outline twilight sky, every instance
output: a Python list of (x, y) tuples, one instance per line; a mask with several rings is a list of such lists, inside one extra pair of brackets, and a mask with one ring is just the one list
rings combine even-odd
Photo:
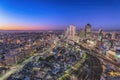
[(118, 0), (0, 0), (0, 29), (9, 30), (37, 30), (56, 29), (63, 29), (67, 27), (71, 24), (73, 24), (79, 28), (79, 29), (83, 27), (88, 23), (90, 23), (91, 24), (93, 29), (103, 28), (104, 29), (120, 29), (120, 1)]

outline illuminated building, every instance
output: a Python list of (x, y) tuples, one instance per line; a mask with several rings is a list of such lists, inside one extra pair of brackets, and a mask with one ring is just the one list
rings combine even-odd
[(114, 45), (114, 51), (118, 51), (120, 54), (120, 45), (116, 45), (115, 47)]
[(111, 33), (112, 35), (112, 39), (114, 40), (118, 40), (119, 38), (118, 39), (119, 35), (119, 34), (115, 32)]
[(90, 38), (91, 36), (91, 25), (89, 24), (88, 23), (85, 27), (85, 36), (86, 38)]
[(17, 55), (18, 54), (6, 54), (5, 57), (5, 63), (8, 65), (12, 65), (16, 63), (15, 58)]
[(80, 38), (83, 38), (81, 39), (85, 38), (85, 31), (86, 30), (82, 29), (80, 31)]
[(111, 41), (107, 39), (105, 39), (103, 40), (104, 44), (104, 47), (108, 49), (110, 49), (112, 45)]
[(112, 34), (110, 33), (106, 33), (105, 37), (108, 39), (111, 39), (112, 38)]
[(76, 32), (76, 27), (74, 25), (70, 25), (67, 29), (67, 33), (66, 34), (68, 39), (73, 40), (74, 40)]
[(99, 29), (98, 34), (98, 41), (102, 41), (103, 37), (102, 29)]
[(16, 41), (17, 44), (20, 44), (21, 42), (18, 38)]
[(99, 29), (98, 33), (98, 37), (96, 47), (99, 49), (102, 44), (103, 35), (102, 30), (103, 29)]
[(69, 34), (69, 27), (67, 27), (67, 29), (65, 33), (65, 37), (67, 37)]

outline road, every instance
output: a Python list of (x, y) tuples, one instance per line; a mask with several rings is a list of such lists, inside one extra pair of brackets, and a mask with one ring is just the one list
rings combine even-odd
[(3, 76), (0, 77), (0, 80), (5, 80), (12, 74), (13, 74), (21, 69), (22, 69), (23, 66), (27, 63), (31, 61), (33, 57), (35, 57), (37, 55), (33, 56), (25, 60), (20, 64), (17, 64), (12, 67), (10, 67), (10, 70), (6, 72)]
[(116, 71), (120, 73), (120, 67), (119, 63), (116, 62), (110, 59), (104, 55), (100, 53), (99, 52), (99, 51), (86, 45), (86, 46), (83, 45), (76, 42), (74, 43), (78, 46), (80, 46), (80, 48), (86, 51), (92, 55), (93, 56), (97, 57), (97, 58), (107, 62), (111, 64), (116, 70)]
[(99, 53), (99, 51), (95, 49), (93, 49), (87, 46), (83, 46), (80, 44), (75, 42), (76, 45), (80, 46), (80, 48), (88, 52), (92, 55), (96, 57), (106, 61), (110, 63), (116, 68), (119, 73), (120, 71), (120, 66), (117, 62), (113, 61), (110, 59)]
[(90, 68), (88, 73), (89, 75), (88, 74), (88, 79), (95, 80), (100, 80), (100, 77), (102, 73), (102, 66), (99, 59), (91, 55), (89, 55), (90, 59), (87, 59), (87, 63), (89, 68)]
[[(79, 70), (72, 73), (76, 74), (74, 76), (78, 77), (77, 78), (77, 80), (88, 80), (86, 79), (95, 80), (100, 80), (100, 77), (102, 73), (102, 66), (100, 60), (96, 57), (93, 56), (95, 55), (91, 55), (92, 53), (90, 50), (83, 46), (77, 43), (73, 45), (68, 43), (68, 45), (72, 46), (73, 47), (79, 46), (81, 50), (86, 51), (91, 54), (87, 54), (89, 55), (89, 59), (86, 60), (83, 65), (83, 69), (79, 68)], [(64, 40), (63, 42), (65, 42)]]
[(1, 77), (0, 76), (0, 80), (5, 80), (12, 74), (13, 74), (21, 69), (24, 65), (32, 60), (33, 56), (27, 59), (22, 63), (14, 66), (15, 67), (11, 67), (11, 69), (5, 74)]
[[(43, 54), (41, 53), (35, 53), (37, 54), (27, 59), (20, 64), (14, 65), (16, 66), (10, 67), (12, 68), (1, 77), (0, 76), (0, 80), (5, 80), (12, 74), (13, 74), (23, 68), (25, 64), (31, 61), (32, 61), (33, 57), (36, 57), (40, 55), (41, 54)], [(51, 51), (53, 47), (54, 48), (55, 47), (53, 46), (51, 47), (45, 51), (43, 53), (46, 53)], [(49, 53), (49, 55), (50, 55), (50, 54)]]
[(88, 54), (89, 58), (85, 60), (85, 61), (82, 66), (84, 66), (82, 68), (80, 67), (77, 72), (75, 70), (74, 75), (75, 76), (77, 77), (77, 80), (89, 80), (87, 79), (94, 80), (100, 80), (100, 77), (102, 73), (102, 67), (100, 63), (99, 59), (97, 59), (97, 58), (93, 56)]

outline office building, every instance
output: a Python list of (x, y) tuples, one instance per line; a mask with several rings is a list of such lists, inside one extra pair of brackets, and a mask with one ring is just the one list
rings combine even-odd
[(101, 29), (99, 29), (98, 34), (98, 41), (102, 41), (103, 37), (103, 32), (102, 34), (103, 30)]
[(67, 27), (67, 29), (65, 33), (65, 37), (68, 37), (69, 33), (69, 27)]
[(85, 38), (85, 31), (86, 30), (82, 29), (80, 31), (80, 38), (83, 39)]
[(74, 40), (76, 32), (76, 27), (74, 25), (70, 25), (67, 29), (66, 35), (68, 39), (73, 40)]
[(91, 25), (89, 24), (88, 23), (85, 27), (85, 36), (86, 38), (90, 38), (91, 36)]

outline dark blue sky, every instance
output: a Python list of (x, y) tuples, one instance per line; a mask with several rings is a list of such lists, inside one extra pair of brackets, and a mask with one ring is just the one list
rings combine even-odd
[(90, 23), (94, 29), (102, 28), (105, 29), (120, 29), (120, 1), (118, 0), (0, 0), (0, 26), (4, 26), (5, 25), (10, 26), (14, 25), (19, 26), (26, 26), (28, 29), (30, 25), (31, 26), (36, 26), (40, 28), (41, 27), (47, 29), (62, 29), (66, 27), (71, 24), (73, 24), (77, 26), (79, 28), (83, 27), (88, 23)]

